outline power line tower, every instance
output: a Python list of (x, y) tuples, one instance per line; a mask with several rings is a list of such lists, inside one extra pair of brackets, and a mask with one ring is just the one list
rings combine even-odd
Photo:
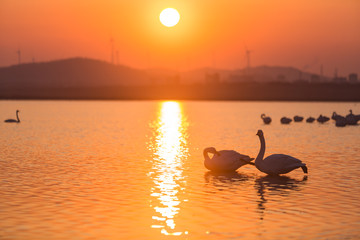
[(19, 48), (17, 52), (18, 58), (18, 63), (20, 66), (21, 62), (21, 51)]
[(114, 42), (113, 38), (110, 39), (111, 51), (111, 63), (114, 64)]

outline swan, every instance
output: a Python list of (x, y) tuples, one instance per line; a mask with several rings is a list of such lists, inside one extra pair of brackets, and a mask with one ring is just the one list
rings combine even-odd
[(320, 123), (324, 123), (330, 120), (331, 119), (327, 117), (320, 114), (320, 115), (317, 119), (318, 122)]
[[(203, 150), (203, 154), (205, 159), (204, 162), (204, 166), (208, 169), (215, 172), (229, 172), (237, 170), (237, 169), (246, 164), (249, 164), (254, 165), (254, 163), (250, 161), (255, 159), (250, 157), (246, 155), (243, 155), (233, 150), (224, 150), (218, 151), (213, 147), (208, 147)], [(212, 158), (209, 157), (208, 153), (210, 153), (214, 154)]]
[(282, 117), (284, 118), (281, 118), (280, 122), (283, 124), (288, 124), (293, 120), (291, 119), (286, 117)]
[(299, 122), (303, 121), (304, 118), (301, 116), (295, 115), (297, 116), (293, 116), (295, 117), (293, 118), (295, 122)]
[(307, 118), (306, 121), (307, 123), (311, 123), (315, 121), (315, 118), (311, 117)]
[[(354, 115), (354, 116), (357, 122), (358, 121), (360, 120), (360, 114), (356, 115)], [(352, 112), (352, 111), (351, 110), (351, 112)]]
[(20, 111), (18, 110), (16, 110), (16, 114), (17, 120), (13, 119), (8, 119), (4, 120), (4, 122), (11, 123), (20, 123), (20, 120), (18, 114)]
[(349, 110), (350, 113), (346, 116), (346, 121), (348, 125), (357, 125), (357, 121), (358, 121), (355, 116), (352, 112), (352, 110)]
[(336, 123), (334, 124), (338, 127), (343, 127), (347, 125), (347, 121), (346, 118), (340, 115), (339, 115), (335, 112), (333, 112), (333, 114), (331, 118), (334, 120), (335, 120)]
[(265, 139), (262, 130), (258, 130), (256, 135), (260, 138), (261, 147), (258, 155), (255, 160), (255, 164), (256, 168), (262, 172), (266, 173), (270, 175), (275, 175), (284, 174), (301, 167), (304, 173), (308, 173), (307, 168), (305, 163), (298, 159), (288, 155), (280, 154), (274, 154), (269, 156), (264, 159), (265, 147)]
[(266, 116), (265, 114), (261, 114), (261, 118), (262, 118), (264, 123), (266, 124), (270, 124), (272, 120), (271, 118)]

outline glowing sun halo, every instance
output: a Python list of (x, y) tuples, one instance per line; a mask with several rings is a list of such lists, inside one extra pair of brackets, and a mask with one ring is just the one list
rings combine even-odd
[(178, 11), (176, 9), (172, 8), (165, 8), (160, 14), (160, 21), (164, 26), (168, 27), (172, 27), (176, 25), (179, 21), (180, 19), (180, 15)]

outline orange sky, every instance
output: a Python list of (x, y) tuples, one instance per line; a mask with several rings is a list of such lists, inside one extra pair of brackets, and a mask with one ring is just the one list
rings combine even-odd
[[(111, 57), (110, 39), (113, 38), (115, 47), (119, 52), (119, 60), (121, 64), (137, 68), (145, 68), (162, 67), (183, 70), (207, 66), (230, 69), (235, 68), (242, 68), (246, 66), (245, 45), (251, 50), (251, 65), (276, 65), (291, 66), (317, 73), (323, 63), (325, 74), (332, 76), (336, 67), (340, 75), (346, 75), (352, 72), (360, 73), (360, 0), (228, 0), (224, 1), (212, 0), (131, 0), (0, 0), (0, 67), (18, 63), (16, 51), (20, 48), (22, 55), (22, 62), (43, 61), (80, 56), (110, 61)], [(160, 11), (167, 7), (177, 8), (181, 16), (179, 24), (172, 28), (164, 27), (159, 21)]]

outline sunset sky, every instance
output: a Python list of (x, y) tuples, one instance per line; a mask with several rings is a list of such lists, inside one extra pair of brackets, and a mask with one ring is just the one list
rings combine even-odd
[[(74, 57), (84, 57), (111, 61), (111, 46), (110, 39), (114, 39), (114, 47), (119, 53), (119, 63), (140, 69), (157, 67), (184, 70), (207, 66), (230, 69), (246, 67), (245, 47), (251, 50), (251, 66), (266, 65), (293, 66), (303, 70), (318, 73), (322, 64), (326, 75), (333, 76), (336, 67), (340, 75), (346, 75), (352, 72), (360, 74), (360, 0), (228, 0), (224, 1), (212, 0), (131, 0), (0, 0), (0, 66), (18, 64), (17, 49), (21, 50), (22, 62), (39, 62)], [(160, 11), (169, 6), (178, 10), (181, 17), (179, 23), (171, 28), (163, 26), (159, 20)]]

